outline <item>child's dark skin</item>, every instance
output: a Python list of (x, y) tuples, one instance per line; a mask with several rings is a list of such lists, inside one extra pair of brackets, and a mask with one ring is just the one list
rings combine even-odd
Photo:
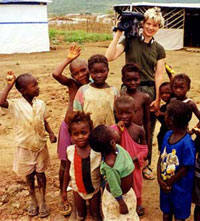
[[(57, 81), (63, 85), (68, 87), (69, 91), (69, 102), (67, 111), (65, 117), (65, 122), (67, 122), (68, 115), (73, 112), (73, 104), (74, 98), (79, 88), (83, 85), (89, 83), (89, 73), (87, 63), (83, 60), (79, 60), (75, 61), (76, 58), (79, 57), (80, 53), (81, 53), (81, 49), (75, 45), (71, 45), (67, 58), (55, 69), (52, 75)], [(70, 64), (70, 69), (72, 78), (67, 77), (62, 74), (65, 68), (65, 67)]]
[[(89, 83), (89, 73), (87, 63), (83, 60), (74, 60), (80, 55), (81, 51), (80, 47), (76, 45), (72, 45), (69, 50), (69, 52), (67, 58), (54, 70), (53, 74), (52, 74), (55, 79), (61, 84), (68, 87), (69, 91), (69, 99), (68, 108), (66, 112), (64, 121), (67, 122), (68, 117), (73, 111), (73, 104), (74, 98), (79, 88), (83, 85)], [(64, 174), (64, 170), (66, 165), (66, 161), (65, 160), (61, 160), (59, 172), (60, 190), (61, 193), (62, 191), (63, 182)], [(62, 74), (65, 68), (65, 67), (70, 64), (70, 69), (72, 78), (67, 77)]]
[(99, 88), (105, 88), (109, 87), (107, 83), (105, 82), (108, 76), (109, 69), (108, 68), (104, 63), (96, 63), (94, 64), (93, 64), (89, 71), (90, 71), (91, 78), (92, 78), (94, 82), (92, 83), (91, 84), (92, 87)]
[[(35, 183), (34, 178), (36, 174), (39, 190), (41, 197), (41, 201), (40, 210), (42, 211), (46, 211), (47, 209), (45, 200), (46, 186), (46, 177), (44, 172), (42, 173), (37, 173), (35, 170), (34, 172), (26, 176), (26, 180), (31, 198), (31, 204), (29, 209), (33, 209), (37, 207), (37, 201), (35, 191)], [(27, 85), (19, 90), (22, 95), (29, 103), (32, 107), (33, 103), (32, 102), (33, 98), (39, 95), (39, 89), (37, 80), (32, 76), (29, 76), (24, 79), (24, 85)], [(14, 73), (10, 72), (9, 71), (7, 75), (12, 76), (12, 80), (7, 80), (7, 85), (3, 92), (1, 93), (0, 100), (0, 106), (5, 107), (3, 108), (8, 108), (8, 104), (7, 97), (9, 92), (12, 88), (15, 82), (16, 77), (15, 77)], [(49, 137), (52, 144), (56, 142), (56, 138), (47, 121), (45, 120), (44, 119), (45, 127), (46, 131), (49, 133)]]
[[(174, 81), (172, 85), (172, 91), (177, 100), (183, 101), (183, 100), (187, 99), (187, 93), (189, 90), (189, 89), (185, 80), (183, 79), (178, 79), (174, 80)], [(191, 107), (192, 111), (199, 120), (200, 120), (200, 111), (198, 109), (196, 104), (191, 100), (187, 102)], [(198, 128), (200, 127), (200, 123), (199, 122), (197, 126)]]
[[(172, 186), (174, 183), (178, 182), (181, 178), (187, 174), (189, 167), (185, 166), (183, 166), (177, 171), (175, 175), (174, 175), (169, 179), (165, 181), (162, 179), (161, 174), (161, 166), (160, 168), (161, 162), (161, 157), (159, 157), (157, 167), (157, 178), (161, 189), (166, 193), (167, 193), (171, 192)], [(187, 131), (187, 127), (185, 128), (178, 128), (174, 126), (172, 121), (169, 117), (167, 113), (166, 114), (166, 119), (165, 117), (166, 122), (169, 127), (169, 128), (173, 130), (173, 133), (169, 139), (168, 143), (172, 144), (176, 143), (180, 140), (186, 135)], [(163, 214), (163, 221), (172, 221), (172, 214)], [(174, 220), (178, 221), (181, 219), (176, 219)]]
[[(91, 148), (88, 143), (88, 138), (90, 133), (90, 129), (88, 123), (86, 122), (79, 122), (77, 123), (73, 123), (71, 127), (71, 136), (73, 140), (76, 145), (78, 155), (83, 159), (87, 158), (90, 154)], [(100, 206), (100, 192), (97, 192), (89, 201), (89, 206), (90, 212), (93, 218), (100, 219), (100, 214), (99, 210)], [(77, 192), (73, 191), (74, 199), (78, 214), (79, 217), (86, 217), (87, 213), (86, 201), (80, 196)], [(63, 202), (67, 203), (67, 190), (66, 192), (70, 179), (69, 171), (70, 169), (70, 162), (67, 157), (65, 170), (64, 174), (64, 178), (62, 194)]]
[(127, 87), (127, 91), (126, 94), (134, 98), (135, 102), (135, 113), (133, 117), (133, 122), (138, 125), (142, 126), (144, 125), (145, 130), (146, 134), (146, 138), (148, 146), (150, 146), (151, 141), (150, 140), (151, 135), (150, 134), (150, 105), (151, 101), (149, 95), (146, 93), (142, 92), (137, 89), (140, 84), (140, 74), (137, 72), (127, 72), (122, 78), (123, 84)]
[[(116, 131), (109, 127), (107, 127), (108, 133), (111, 133), (113, 138), (110, 142), (112, 151), (109, 153), (104, 154), (104, 160), (108, 166), (113, 167), (115, 162), (116, 156), (116, 141), (117, 143), (119, 139), (119, 135)], [(132, 184), (133, 180), (132, 173), (127, 176), (123, 178), (121, 178), (121, 184), (120, 186), (122, 190), (123, 194), (125, 194), (132, 188)], [(126, 214), (129, 212), (126, 204), (123, 199), (117, 200), (119, 204), (120, 208), (120, 213), (122, 214)], [(110, 192), (109, 186), (108, 182), (106, 186), (106, 187), (109, 192)]]

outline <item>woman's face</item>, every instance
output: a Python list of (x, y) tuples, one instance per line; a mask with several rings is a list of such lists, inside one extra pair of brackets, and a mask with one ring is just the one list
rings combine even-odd
[(153, 19), (147, 19), (143, 24), (143, 33), (144, 37), (151, 38), (154, 36), (159, 29), (160, 25), (160, 23), (156, 23)]

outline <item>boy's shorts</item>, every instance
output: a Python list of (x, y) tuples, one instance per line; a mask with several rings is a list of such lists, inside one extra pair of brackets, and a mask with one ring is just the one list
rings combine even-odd
[(38, 151), (33, 151), (19, 147), (17, 147), (14, 159), (13, 166), (13, 171), (19, 175), (20, 176), (26, 176), (30, 174), (35, 171), (38, 173), (40, 173), (44, 172), (47, 168), (49, 164), (50, 160), (48, 149), (46, 145), (45, 146), (45, 147)]
[(62, 160), (66, 161), (66, 151), (67, 147), (71, 145), (72, 144), (70, 135), (68, 131), (68, 126), (64, 120), (61, 124), (59, 132), (58, 140), (58, 144), (57, 149), (58, 157), (61, 161)]

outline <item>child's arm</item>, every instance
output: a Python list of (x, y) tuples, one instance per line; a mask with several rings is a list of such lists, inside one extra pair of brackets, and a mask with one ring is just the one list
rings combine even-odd
[(15, 78), (15, 74), (11, 71), (7, 73), (7, 84), (3, 91), (0, 94), (0, 106), (4, 108), (8, 108), (8, 104), (7, 97), (15, 82), (16, 76)]
[(63, 202), (69, 201), (67, 199), (67, 188), (69, 184), (70, 178), (69, 172), (70, 168), (70, 164), (71, 164), (67, 157), (66, 158), (66, 165), (64, 173), (64, 177), (62, 191), (62, 198)]
[(165, 69), (167, 73), (168, 77), (170, 81), (170, 83), (171, 83), (173, 79), (173, 74), (174, 76), (175, 72), (171, 67), (172, 66), (170, 66), (165, 63)]
[(147, 96), (146, 101), (144, 107), (144, 127), (146, 135), (146, 140), (145, 145), (147, 142), (148, 147), (152, 146), (151, 145), (151, 136), (150, 121), (150, 98), (148, 94), (148, 98)]
[(178, 181), (184, 176), (186, 175), (189, 169), (189, 166), (182, 166), (176, 173), (176, 174), (169, 179), (166, 180), (167, 185), (170, 186), (171, 186)]
[(46, 131), (48, 132), (50, 141), (52, 143), (56, 143), (57, 139), (52, 130), (49, 124), (46, 120), (44, 120), (45, 128)]
[(75, 59), (79, 56), (81, 51), (80, 47), (77, 47), (79, 46), (73, 44), (70, 48), (67, 58), (55, 69), (52, 75), (57, 81), (63, 85), (67, 85), (68, 86), (71, 82), (72, 79), (65, 77), (67, 76), (62, 75), (62, 73), (66, 66), (68, 65)]
[(157, 165), (157, 179), (161, 189), (166, 193), (169, 193), (171, 190), (171, 185), (169, 185), (162, 179), (161, 174), (161, 166), (160, 168), (161, 162), (161, 157), (159, 157)]
[(128, 213), (128, 209), (126, 204), (123, 199), (123, 193), (120, 184), (121, 184), (121, 180), (120, 176), (118, 172), (111, 168), (106, 168), (103, 173), (104, 174), (106, 175), (107, 183), (108, 181), (110, 191), (113, 196), (117, 201), (119, 204), (120, 210), (120, 214), (126, 214)]
[[(192, 109), (193, 112), (198, 119), (200, 121), (200, 112), (196, 104), (192, 101), (190, 101), (190, 102)], [(200, 126), (200, 122), (197, 124), (198, 129)]]

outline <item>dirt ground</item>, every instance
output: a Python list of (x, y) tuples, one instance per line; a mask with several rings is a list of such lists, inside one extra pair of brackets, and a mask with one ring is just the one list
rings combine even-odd
[[(67, 54), (67, 49), (70, 45), (65, 45), (46, 53), (19, 54), (9, 55), (0, 55), (0, 64), (1, 68), (0, 79), (0, 91), (5, 85), (5, 78), (7, 71), (12, 70), (18, 75), (22, 73), (31, 73), (39, 80), (40, 92), (39, 98), (45, 101), (47, 105), (51, 115), (50, 123), (55, 133), (58, 134), (59, 126), (64, 117), (67, 106), (68, 98), (68, 93), (65, 87), (60, 85), (52, 78), (51, 74), (55, 67), (64, 59)], [(16, 176), (12, 171), (12, 161), (15, 148), (14, 139), (14, 122), (11, 115), (6, 114), (0, 109), (0, 198), (0, 220), (41, 220), (37, 216), (31, 219), (26, 215), (26, 211), (28, 200), (28, 192), (23, 179)], [(200, 65), (200, 53), (196, 50), (189, 51), (183, 50), (178, 51), (167, 51), (167, 56), (166, 61), (173, 67), (176, 72), (183, 72), (188, 74), (192, 80), (192, 85), (188, 96), (196, 101), (198, 105), (200, 102), (200, 97), (198, 96), (200, 92), (200, 79), (199, 75)], [(47, 171), (47, 201), (51, 213), (49, 217), (43, 220), (59, 221), (68, 219), (61, 216), (58, 212), (59, 195), (58, 180), (59, 161), (57, 157), (57, 149), (56, 144), (52, 144), (48, 143), (51, 159), (51, 165)], [(156, 221), (162, 220), (162, 214), (159, 208), (159, 188), (156, 179), (152, 181), (144, 180), (143, 203), (145, 210), (145, 214), (141, 220), (152, 220)], [(107, 81), (110, 85), (114, 85), (119, 88), (121, 83), (120, 70), (124, 63), (124, 57), (122, 56), (110, 64), (110, 74)], [(92, 55), (98, 53), (105, 54), (106, 48), (110, 42), (100, 42), (82, 45), (82, 51), (81, 58), (87, 59)], [(153, 160), (152, 165), (154, 174), (156, 177), (156, 162), (158, 157), (157, 144), (155, 135), (154, 143)], [(19, 94), (14, 87), (10, 93), (9, 98), (19, 97)], [(191, 127), (198, 121), (194, 116), (190, 126)], [(157, 123), (156, 132), (159, 127), (159, 123)], [(65, 73), (69, 73), (67, 67)], [(191, 216), (188, 220), (192, 220)], [(165, 74), (165, 80), (167, 79)], [(192, 212), (193, 215), (193, 207)]]

